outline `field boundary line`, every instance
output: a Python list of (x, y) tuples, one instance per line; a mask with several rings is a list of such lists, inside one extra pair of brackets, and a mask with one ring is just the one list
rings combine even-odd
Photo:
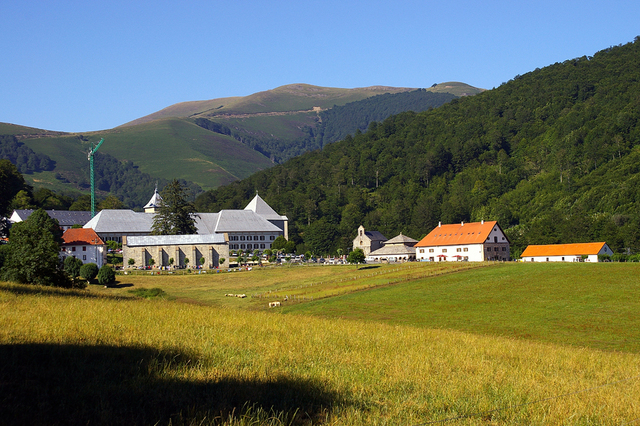
[[(444, 423), (456, 420), (466, 419), (476, 417), (486, 416), (488, 414), (526, 406), (557, 399), (563, 398), (569, 396), (590, 392), (602, 388), (634, 380), (640, 378), (640, 374), (635, 376), (631, 377), (580, 390), (541, 399), (521, 404), (511, 405), (504, 407), (486, 411), (468, 414), (437, 420), (430, 421), (423, 423), (415, 424), (412, 426), (421, 426), (433, 424)], [(631, 420), (632, 423), (640, 419), (640, 418)], [(622, 423), (626, 425), (630, 423)]]

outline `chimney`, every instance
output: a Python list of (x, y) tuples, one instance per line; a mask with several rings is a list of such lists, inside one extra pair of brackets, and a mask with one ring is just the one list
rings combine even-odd
[(464, 226), (464, 221), (462, 221), (461, 224), (461, 226)]
[(482, 226), (484, 224), (484, 220), (482, 218), (481, 222)]
[(439, 222), (438, 227), (441, 227), (441, 222)]

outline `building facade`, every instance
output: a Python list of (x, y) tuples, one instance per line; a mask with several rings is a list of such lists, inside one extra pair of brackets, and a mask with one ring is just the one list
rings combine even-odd
[(61, 246), (61, 251), (60, 256), (63, 261), (66, 257), (71, 256), (81, 260), (84, 264), (89, 263), (95, 263), (99, 268), (107, 263), (107, 247), (103, 240), (91, 229), (76, 228), (66, 230), (62, 236), (63, 242)]
[(595, 243), (555, 244), (553, 245), (530, 245), (522, 252), (521, 259), (528, 262), (599, 262), (599, 255), (613, 255), (613, 252), (605, 242), (597, 242)]
[[(123, 237), (123, 264), (125, 268), (133, 268), (144, 267), (153, 265), (154, 268), (182, 268), (189, 267), (205, 269), (213, 269), (219, 267), (223, 258), (228, 264), (229, 254), (229, 248), (227, 236), (223, 234), (212, 234), (202, 235), (195, 234), (191, 235), (171, 235)], [(130, 264), (130, 259), (134, 260)]]
[(380, 249), (383, 245), (383, 243), (388, 240), (384, 235), (377, 231), (366, 231), (362, 225), (358, 228), (356, 237), (353, 241), (352, 250), (359, 248), (363, 250), (366, 257), (373, 251)]

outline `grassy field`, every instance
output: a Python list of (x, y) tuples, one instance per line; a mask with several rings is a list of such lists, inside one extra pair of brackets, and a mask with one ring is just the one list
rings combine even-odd
[[(451, 269), (436, 269), (442, 265), (383, 265), (378, 268), (332, 267), (295, 267), (200, 275), (120, 275), (117, 287), (106, 289), (93, 285), (83, 292), (0, 284), (0, 417), (5, 424), (329, 424), (333, 425), (522, 424), (621, 425), (640, 421), (640, 363), (637, 265), (525, 265), (516, 263), (457, 270), (465, 264), (448, 265)], [(281, 309), (265, 309), (268, 298), (227, 298), (223, 293), (285, 294), (299, 289), (307, 294), (344, 284), (351, 286), (342, 294), (288, 303)], [(161, 287), (175, 300), (131, 298), (130, 289)]]

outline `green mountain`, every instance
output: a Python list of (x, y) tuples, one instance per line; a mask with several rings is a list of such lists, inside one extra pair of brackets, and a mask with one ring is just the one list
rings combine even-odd
[[(88, 187), (88, 163), (86, 156), (91, 144), (105, 137), (105, 142), (96, 155), (96, 172), (100, 181), (98, 188), (101, 197), (113, 193), (133, 207), (142, 207), (154, 180), (163, 181), (176, 178), (187, 182), (196, 193), (245, 178), (256, 172), (271, 167), (274, 163), (320, 147), (337, 139), (324, 138), (324, 129), (330, 123), (344, 135), (366, 125), (370, 121), (409, 109), (420, 110), (438, 106), (452, 99), (455, 95), (440, 93), (444, 90), (473, 93), (481, 91), (461, 83), (446, 83), (421, 91), (406, 88), (374, 87), (355, 89), (325, 88), (307, 85), (290, 85), (248, 96), (181, 103), (113, 129), (81, 134), (69, 134), (0, 123), (0, 136), (6, 139), (1, 142), (0, 154), (17, 164), (28, 182), (35, 187), (44, 187), (58, 192), (85, 191)], [(330, 117), (330, 111), (336, 105), (360, 111), (357, 125), (343, 119), (342, 124)], [(388, 96), (403, 96), (407, 99), (394, 98), (392, 109), (378, 107), (391, 102)], [(361, 101), (376, 98), (365, 106), (353, 107)], [(23, 155), (1, 154), (15, 152), (19, 148)], [(122, 163), (116, 168), (114, 160)], [(139, 188), (140, 194), (132, 193)]]
[(370, 125), (368, 130), (253, 175), (249, 178), (198, 196), (197, 206), (200, 211), (242, 207), (257, 191), (274, 209), (290, 218), (290, 235), (302, 250), (328, 251), (338, 248), (348, 249), (359, 224), (392, 237), (401, 232), (419, 239), (440, 222), (453, 223), (461, 221), (498, 220), (509, 236), (516, 254), (530, 243), (564, 243), (605, 240), (617, 252), (640, 252), (640, 36), (632, 43), (603, 50), (589, 57), (576, 58), (519, 76), (495, 89), (470, 97), (455, 99), (442, 107), (421, 113), (403, 113)]

